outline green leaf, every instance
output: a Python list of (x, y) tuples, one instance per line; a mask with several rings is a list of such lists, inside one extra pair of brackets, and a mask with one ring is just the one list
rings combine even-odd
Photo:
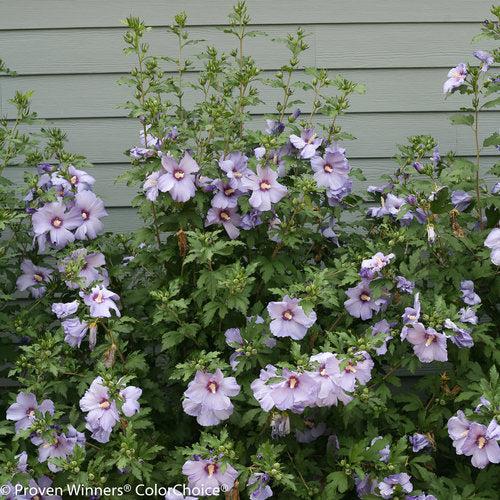
[(496, 146), (500, 145), (500, 135), (497, 131), (484, 140), (483, 145), (485, 147)]
[(491, 100), (484, 103), (481, 107), (482, 108), (488, 109), (493, 108), (500, 104), (500, 96), (496, 98)]
[(473, 115), (464, 115), (458, 114), (460, 115), (455, 115), (451, 117), (450, 118), (451, 123), (455, 125), (466, 125), (470, 126), (474, 124), (474, 119)]

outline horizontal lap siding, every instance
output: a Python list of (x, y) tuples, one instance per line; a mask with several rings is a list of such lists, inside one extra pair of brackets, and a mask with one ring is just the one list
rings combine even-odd
[[(367, 181), (357, 185), (360, 190), (394, 168), (393, 155), (408, 135), (427, 132), (437, 138), (443, 151), (452, 149), (462, 156), (471, 156), (473, 152), (468, 128), (449, 126), (448, 115), (467, 102), (460, 95), (444, 100), (440, 89), (449, 67), (470, 59), (474, 45), (469, 42), (479, 29), (478, 22), (488, 16), (490, 1), (476, 0), (379, 0), (320, 0), (307, 4), (300, 0), (248, 0), (248, 6), (256, 29), (266, 32), (269, 36), (250, 39), (246, 49), (264, 70), (262, 79), (286, 61), (287, 50), (271, 40), (294, 31), (300, 24), (309, 34), (309, 48), (302, 60), (303, 66), (324, 67), (368, 86), (367, 95), (353, 97), (351, 113), (343, 119), (344, 127), (359, 139), (345, 144), (353, 165), (364, 170)], [(156, 28), (147, 35), (153, 53), (168, 54), (174, 40), (165, 29), (179, 9), (187, 10), (190, 35), (227, 51), (234, 47), (233, 40), (217, 28), (226, 22), (232, 0), (190, 0), (181, 3), (168, 0), (15, 0), (0, 0), (0, 55), (20, 76), (15, 79), (0, 77), (0, 112), (12, 119), (14, 111), (8, 101), (15, 89), (35, 89), (33, 107), (40, 117), (67, 131), (72, 150), (86, 155), (96, 165), (90, 170), (97, 180), (96, 190), (110, 208), (106, 226), (111, 231), (131, 230), (140, 226), (135, 209), (128, 207), (136, 191), (113, 180), (127, 168), (124, 152), (137, 142), (138, 124), (124, 117), (126, 112), (117, 106), (130, 96), (130, 89), (116, 85), (116, 80), (130, 69), (135, 59), (123, 55), (121, 19), (131, 14), (139, 16)], [(271, 113), (280, 92), (257, 83), (264, 103), (252, 109), (252, 127), (263, 127), (265, 113)], [(481, 115), (484, 133), (498, 126), (498, 115), (493, 111)], [(21, 182), (23, 169), (13, 166), (6, 174), (12, 181)], [(301, 107), (306, 113), (310, 108), (310, 97), (299, 90), (297, 97), (305, 101)], [(196, 102), (196, 92), (187, 89), (185, 102), (190, 106)], [(199, 63), (193, 58), (195, 71), (185, 76), (188, 81), (196, 80)], [(189, 47), (191, 56), (202, 47)], [(484, 165), (491, 165), (495, 159), (487, 158)]]

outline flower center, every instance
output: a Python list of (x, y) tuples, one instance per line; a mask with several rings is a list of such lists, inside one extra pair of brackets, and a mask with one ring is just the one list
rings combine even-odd
[(270, 189), (271, 188), (271, 184), (266, 180), (262, 180), (260, 183), (260, 189), (264, 191), (266, 191)]
[(287, 321), (289, 321), (294, 318), (292, 317), (294, 316), (292, 312), (293, 311), (287, 310), (282, 314), (282, 318)]
[(480, 436), (477, 441), (478, 448), (481, 449), (486, 445), (487, 441), (485, 437), (484, 436)]
[(229, 196), (228, 197), (232, 195), (235, 191), (235, 189), (231, 188), (226, 188), (224, 191), (225, 196)]
[(315, 134), (312, 135), (307, 142), (307, 144), (309, 144), (313, 143), (317, 136), (316, 132)]
[(174, 173), (174, 178), (178, 180), (182, 180), (183, 179), (185, 175), (184, 171), (180, 170), (175, 170)]
[(414, 314), (410, 314), (409, 316), (408, 314), (408, 319), (412, 320), (413, 321), (417, 319), (417, 316)]
[(349, 363), (346, 367), (345, 370), (346, 372), (355, 373), (357, 372), (357, 370), (353, 365)]
[(327, 372), (326, 371), (325, 365), (321, 365), (319, 371), (320, 376), (324, 376), (323, 377), (327, 376)]
[(209, 381), (211, 382), (207, 385), (207, 389), (213, 394), (217, 393), (218, 385), (215, 381)]
[(233, 170), (233, 174), (235, 178), (240, 178), (242, 177), (242, 173), (236, 170)]
[(79, 181), (77, 176), (75, 175), (74, 175), (70, 178), (70, 182), (72, 185), (76, 185), (78, 182)]
[(39, 282), (39, 283), (43, 281), (43, 276), (40, 274), (34, 274), (33, 277), (35, 281)]
[(426, 338), (425, 345), (426, 347), (430, 346), (433, 342), (436, 342), (436, 336), (431, 334), (426, 334)]
[(217, 470), (217, 464), (216, 464), (211, 463), (207, 465), (206, 468), (205, 468), (210, 478)]
[(293, 376), (291, 376), (288, 381), (288, 384), (291, 389), (292, 389), (296, 388), (299, 384), (299, 381), (297, 377)]
[(111, 405), (109, 401), (107, 400), (103, 400), (99, 405), (100, 408), (105, 409), (105, 410), (110, 408)]
[(331, 165), (327, 164), (325, 164), (323, 168), (326, 173), (332, 173), (333, 171), (333, 167)]
[(62, 226), (63, 222), (61, 218), (57, 217), (56, 217), (52, 219), (51, 224), (52, 226), (56, 228), (60, 228)]
[(82, 219), (87, 220), (89, 217), (89, 212), (87, 210), (83, 210), (82, 209), (81, 214)]
[(100, 304), (101, 303), (103, 302), (103, 293), (104, 292), (100, 291), (98, 293), (94, 295), (94, 301)]
[(467, 428), (466, 430), (462, 432), (461, 437), (466, 437), (468, 434), (469, 430)]
[(33, 417), (35, 416), (35, 412), (34, 408), (28, 408), (26, 412), (26, 415), (29, 417)]
[(371, 297), (366, 293), (362, 293), (360, 296), (360, 300), (364, 302), (370, 301)]
[(227, 211), (221, 211), (219, 217), (220, 215), (220, 219), (222, 219), (224, 221), (230, 221), (231, 218)]

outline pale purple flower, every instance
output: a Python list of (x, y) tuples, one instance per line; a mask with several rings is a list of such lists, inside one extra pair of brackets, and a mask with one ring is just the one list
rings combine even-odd
[[(78, 275), (78, 276), (82, 281), (81, 286), (85, 288), (89, 286), (96, 281), (100, 282), (105, 286), (109, 285), (106, 269), (98, 269), (105, 266), (105, 256), (100, 252), (88, 254), (86, 249), (82, 248), (75, 251), (58, 263), (58, 268), (61, 273), (65, 273), (67, 268), (68, 264), (77, 260), (82, 260), (82, 267)], [(79, 283), (66, 280), (65, 283), (68, 288), (74, 289), (81, 288)]]
[(446, 80), (443, 86), (443, 92), (448, 93), (457, 88), (461, 86), (465, 81), (467, 74), (467, 67), (465, 63), (461, 63), (450, 70), (448, 74), (448, 80)]
[(50, 177), (50, 183), (46, 183), (46, 188), (53, 187), (56, 192), (56, 195), (61, 199), (67, 196), (73, 196), (72, 186), (69, 181), (58, 172), (53, 172)]
[(372, 297), (372, 291), (367, 281), (363, 281), (356, 286), (351, 288), (346, 291), (346, 294), (349, 298), (344, 303), (345, 308), (351, 316), (365, 320), (372, 318), (373, 314), (379, 312), (381, 307), (377, 300)]
[(424, 165), (420, 162), (416, 161), (412, 163), (415, 170), (419, 173), (422, 173), (424, 170)]
[(71, 164), (68, 168), (69, 182), (71, 186), (76, 187), (78, 192), (88, 190), (92, 190), (95, 182), (95, 178), (84, 171), (76, 168)]
[(70, 424), (67, 428), (66, 437), (70, 440), (77, 446), (84, 447), (86, 442), (86, 438), (84, 433), (80, 432), (76, 429)]
[(492, 188), (491, 191), (492, 194), (499, 194), (500, 192), (500, 182), (496, 182)]
[(491, 408), (491, 402), (488, 400), (483, 396), (480, 397), (480, 401), (479, 403), (474, 410), (474, 412), (480, 414), (483, 408), (485, 408), (488, 410), (492, 409)]
[(28, 457), (28, 454), (24, 451), (14, 457), (17, 459), (16, 471), (20, 473), (26, 473), (27, 471), (28, 465), (27, 461)]
[(118, 295), (101, 285), (97, 285), (92, 288), (90, 294), (85, 294), (82, 290), (79, 295), (84, 299), (84, 303), (90, 308), (90, 316), (95, 317), (111, 317), (110, 309), (114, 310), (117, 316), (121, 316), (120, 312), (115, 302), (120, 298)]
[(434, 244), (436, 240), (437, 235), (436, 234), (435, 229), (433, 224), (427, 224), (426, 228), (427, 232), (427, 239), (429, 244)]
[(500, 463), (500, 448), (498, 442), (500, 438), (500, 427), (494, 418), (486, 428), (486, 426), (475, 422), (471, 423), (469, 430), (461, 449), (464, 455), (468, 456), (472, 456), (472, 465), (483, 470), (489, 463)]
[(259, 378), (255, 380), (251, 383), (251, 387), (254, 396), (261, 406), (263, 410), (267, 412), (271, 410), (274, 405), (274, 401), (272, 397), (272, 393), (273, 389), (272, 386), (267, 384), (268, 380), (278, 376), (276, 367), (272, 365), (268, 364), (265, 369), (261, 369), (260, 372)]
[(143, 185), (143, 189), (145, 193), (147, 199), (152, 202), (156, 201), (159, 193), (158, 183), (159, 179), (162, 174), (162, 171), (155, 171), (148, 176), (145, 181)]
[(87, 429), (93, 433), (92, 437), (100, 442), (107, 442), (110, 434), (113, 428), (120, 419), (117, 407), (115, 401), (111, 399), (108, 388), (105, 386), (101, 377), (97, 377), (91, 384), (89, 388), (80, 400), (80, 407), (83, 412), (87, 412), (86, 418), (87, 424)]
[(446, 318), (443, 327), (451, 330), (456, 334), (447, 336), (456, 345), (461, 348), (471, 348), (475, 344), (469, 331), (462, 328), (455, 324), (451, 319)]
[(459, 455), (463, 454), (462, 447), (469, 432), (471, 426), (471, 422), (466, 418), (463, 412), (460, 409), (455, 416), (450, 418), (447, 423), (448, 433), (453, 442), (452, 443), (456, 451), (456, 454)]
[(465, 308), (461, 308), (459, 311), (459, 317), (461, 322), (464, 323), (468, 323), (476, 325), (478, 322), (478, 318), (475, 311), (471, 307), (467, 307)]
[(280, 410), (289, 410), (301, 412), (305, 406), (310, 406), (316, 401), (318, 388), (314, 379), (310, 374), (294, 372), (284, 368), (281, 377), (283, 381), (272, 384), (272, 391), (271, 396), (276, 407)]
[(405, 325), (410, 324), (417, 322), (420, 318), (421, 310), (421, 306), (419, 298), (420, 295), (418, 291), (414, 297), (414, 302), (413, 307), (406, 307), (403, 315), (402, 316), (403, 322)]
[(169, 192), (175, 202), (185, 202), (195, 196), (196, 188), (194, 180), (195, 180), (194, 174), (199, 171), (199, 166), (189, 153), (185, 152), (184, 156), (179, 163), (171, 156), (163, 156), (161, 160), (165, 172), (160, 177), (158, 181), (158, 187), (161, 192)]
[(321, 422), (316, 425), (313, 421), (307, 420), (305, 422), (305, 430), (296, 430), (295, 434), (296, 440), (300, 443), (309, 443), (313, 442), (320, 437), (324, 435), (327, 431), (327, 427), (325, 423)]
[(438, 500), (435, 496), (431, 494), (422, 493), (418, 495), (407, 495), (405, 498), (405, 500)]
[(21, 264), (21, 269), (23, 274), (18, 277), (16, 282), (16, 286), (19, 291), (23, 291), (28, 290), (34, 298), (38, 298), (44, 295), (46, 291), (46, 284), (50, 281), (50, 277), (53, 272), (53, 270), (43, 267), (34, 265), (32, 261), (26, 258)]
[(278, 135), (282, 133), (284, 131), (285, 127), (284, 123), (281, 122), (277, 120), (266, 119), (266, 125), (265, 132), (269, 135)]
[(270, 476), (266, 473), (257, 472), (252, 474), (248, 480), (247, 487), (249, 486), (250, 493), (249, 496), (250, 500), (265, 500), (273, 496), (273, 492), (268, 484), (270, 480)]
[(362, 277), (370, 280), (374, 278), (375, 276), (380, 275), (380, 271), (396, 256), (392, 253), (385, 256), (382, 252), (377, 252), (374, 256), (369, 259), (362, 260), (360, 274)]
[(7, 420), (11, 420), (16, 422), (15, 427), (16, 432), (24, 429), (28, 429), (32, 426), (36, 419), (36, 413), (37, 411), (44, 415), (45, 413), (54, 414), (54, 403), (48, 399), (44, 400), (39, 405), (34, 394), (21, 392), (16, 396), (16, 402), (9, 406), (6, 413)]
[(225, 491), (230, 491), (234, 485), (235, 481), (239, 474), (229, 463), (224, 466), (213, 459), (199, 459), (197, 460), (189, 460), (185, 462), (182, 468), (183, 474), (187, 476), (189, 482), (188, 486), (192, 491), (196, 488), (205, 492), (205, 494), (210, 496), (210, 491), (219, 488)]
[(257, 160), (261, 160), (265, 156), (266, 152), (266, 148), (262, 146), (254, 148), (254, 155)]
[(215, 224), (223, 226), (230, 239), (237, 239), (240, 233), (239, 227), (241, 223), (241, 216), (237, 212), (237, 208), (217, 208), (213, 207), (208, 210), (205, 222), (205, 227)]
[[(388, 443), (384, 448), (380, 449), (379, 452), (380, 459), (379, 460), (384, 463), (388, 463), (388, 462), (390, 458), (390, 447)], [(365, 449), (369, 450), (375, 443), (384, 438), (381, 436), (377, 436), (371, 440), (370, 445)]]
[(261, 212), (255, 209), (250, 212), (244, 215), (241, 219), (241, 229), (245, 230), (249, 230), (253, 229), (263, 223), (261, 219)]
[(338, 400), (347, 405), (353, 398), (344, 392), (344, 390), (353, 391), (355, 386), (350, 381), (346, 386), (345, 379), (345, 371), (340, 369), (340, 362), (334, 354), (328, 353), (321, 353), (311, 356), (310, 363), (318, 363), (317, 371), (309, 372), (309, 375), (316, 381), (317, 389), (317, 397), (314, 405), (321, 407), (327, 407), (338, 404)]
[(300, 137), (294, 134), (290, 135), (290, 141), (296, 149), (300, 150), (300, 157), (303, 159), (309, 159), (315, 156), (317, 150), (322, 143), (323, 139), (318, 136), (313, 129), (304, 129), (301, 133)]
[(96, 238), (98, 234), (103, 233), (103, 224), (100, 219), (108, 215), (104, 207), (104, 202), (91, 191), (83, 191), (76, 194), (75, 199), (75, 204), (68, 215), (79, 221), (80, 225), (75, 232), (75, 238), (82, 240)]
[(240, 152), (234, 152), (228, 154), (219, 161), (220, 168), (225, 172), (227, 177), (236, 181), (238, 189), (243, 192), (247, 190), (243, 185), (242, 180), (250, 171), (247, 166), (248, 158), (247, 156)]
[(377, 486), (378, 486), (378, 482), (371, 476), (368, 474), (362, 479), (356, 475), (355, 478), (356, 492), (359, 498), (363, 498), (363, 497), (374, 493)]
[(398, 487), (404, 492), (409, 493), (413, 491), (413, 486), (411, 482), (411, 478), (408, 474), (404, 473), (397, 474), (391, 475), (385, 478), (378, 485), (381, 497), (385, 499), (389, 499), (392, 498), (396, 490), (396, 487)]
[(500, 228), (494, 228), (489, 234), (485, 240), (484, 245), (492, 250), (491, 255), (491, 260), (494, 265), (500, 266)]
[(217, 189), (217, 191), (211, 202), (212, 207), (217, 208), (223, 209), (230, 208), (236, 208), (238, 200), (242, 193), (238, 190), (238, 183), (235, 179), (230, 179), (226, 181), (220, 180), (215, 181), (214, 185)]
[(383, 342), (380, 346), (375, 349), (376, 355), (383, 355), (387, 353), (387, 342), (393, 338), (391, 335), (389, 335), (391, 328), (391, 324), (386, 320), (384, 319), (379, 321), (372, 326), (372, 336), (376, 336), (383, 338)]
[(65, 458), (73, 453), (75, 443), (73, 439), (68, 439), (66, 435), (62, 433), (60, 434), (54, 433), (48, 442), (41, 439), (33, 444), (39, 445), (38, 452), (38, 460), (41, 464), (49, 460), (48, 467), (52, 472), (57, 472), (61, 470), (58, 466), (50, 462), (50, 458)]
[(410, 294), (413, 293), (414, 287), (415, 287), (415, 283), (409, 280), (402, 276), (396, 276), (396, 286), (401, 292)]
[(130, 149), (129, 153), (132, 158), (137, 160), (141, 160), (152, 157), (157, 156), (158, 153), (155, 150), (141, 147), (134, 147)]
[(352, 179), (346, 179), (346, 181), (340, 188), (336, 189), (327, 189), (326, 195), (328, 204), (333, 207), (339, 206), (344, 198), (349, 195), (352, 191)]
[(348, 362), (344, 369), (342, 374), (337, 379), (337, 383), (346, 390), (353, 391), (357, 382), (362, 385), (365, 385), (371, 378), (371, 371), (374, 367), (374, 363), (369, 354), (365, 351), (356, 352), (356, 359)]
[(481, 300), (479, 296), (475, 293), (474, 289), (474, 285), (473, 281), (469, 280), (465, 280), (461, 282), (460, 288), (462, 293), (462, 299), (464, 303), (471, 306), (480, 304)]
[(477, 50), (473, 52), (473, 54), (478, 60), (482, 62), (481, 69), (482, 72), (487, 72), (490, 66), (494, 65), (494, 57), (489, 53), (485, 51), (479, 50)]
[(256, 173), (249, 172), (243, 180), (243, 186), (252, 191), (249, 202), (252, 207), (262, 212), (271, 210), (272, 204), (280, 201), (287, 193), (287, 188), (277, 182), (277, 173), (269, 167), (263, 167), (259, 165), (256, 168)]
[(140, 140), (140, 144), (145, 147), (150, 148), (160, 149), (162, 144), (162, 140), (148, 132), (151, 128), (150, 124), (145, 127), (146, 133), (145, 135), (144, 129), (141, 129), (139, 133)]
[(37, 239), (40, 251), (43, 252), (45, 248), (45, 243), (47, 238), (55, 248), (60, 249), (64, 247), (75, 240), (75, 236), (71, 231), (79, 226), (82, 218), (78, 217), (73, 214), (66, 212), (66, 206), (59, 202), (51, 202), (38, 209), (32, 216), (33, 231)]
[(122, 389), (119, 393), (123, 401), (123, 404), (121, 410), (124, 415), (130, 417), (136, 414), (140, 409), (140, 405), (138, 400), (142, 394), (142, 389), (134, 386), (127, 386), (126, 388)]
[(395, 216), (399, 213), (400, 210), (406, 203), (405, 199), (399, 198), (391, 193), (388, 193), (385, 202), (384, 206), (386, 213)]
[(414, 452), (418, 452), (432, 447), (432, 445), (430, 441), (426, 435), (418, 433), (416, 433), (409, 437), (409, 441), (412, 446), (413, 453)]
[[(36, 482), (33, 478), (29, 481), (28, 486), (30, 494), (27, 496), (19, 496), (13, 497), (17, 500), (30, 500), (34, 499), (39, 500), (62, 500), (62, 497), (58, 495), (49, 495), (46, 493), (52, 485), (52, 481), (49, 477), (45, 476), (41, 476)], [(30, 495), (34, 492), (33, 496)]]
[(189, 415), (197, 417), (197, 422), (203, 426), (207, 426), (216, 425), (230, 417), (234, 409), (232, 404), (230, 398), (239, 394), (240, 388), (234, 377), (225, 377), (219, 368), (213, 373), (197, 371), (194, 379), (189, 384), (184, 394), (185, 398), (182, 403), (184, 411)]
[(52, 312), (56, 315), (58, 319), (63, 319), (77, 312), (80, 303), (76, 300), (68, 303), (53, 303), (51, 307)]
[(406, 338), (413, 346), (413, 350), (421, 362), (426, 363), (434, 361), (447, 361), (446, 336), (430, 327), (426, 329), (423, 324), (417, 322), (408, 327)]
[(473, 198), (470, 194), (464, 191), (459, 190), (451, 192), (451, 201), (454, 206), (456, 210), (462, 211), (466, 210), (470, 204)]
[(80, 347), (82, 341), (89, 329), (88, 323), (77, 318), (70, 318), (62, 322), (61, 325), (65, 334), (64, 340), (72, 347)]
[(335, 148), (330, 152), (326, 152), (324, 157), (319, 156), (315, 156), (310, 160), (312, 168), (314, 172), (314, 178), (319, 186), (325, 187), (334, 190), (340, 189), (346, 183), (348, 174), (350, 169), (349, 165), (344, 153), (346, 151), (342, 148)]
[(267, 309), (272, 320), (270, 324), (270, 329), (273, 335), (277, 337), (290, 337), (295, 340), (300, 340), (306, 335), (307, 331), (316, 321), (316, 314), (313, 310), (307, 315), (300, 305), (300, 299), (292, 298), (285, 296), (281, 302), (269, 302)]

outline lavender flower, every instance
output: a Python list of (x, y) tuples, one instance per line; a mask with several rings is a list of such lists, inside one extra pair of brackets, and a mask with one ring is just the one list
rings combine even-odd
[(443, 324), (444, 328), (450, 329), (456, 334), (448, 336), (452, 342), (456, 345), (461, 348), (469, 348), (473, 347), (474, 343), (470, 332), (462, 328), (461, 328), (448, 318), (447, 318)]
[(451, 195), (451, 201), (454, 206), (456, 210), (462, 211), (466, 210), (472, 201), (472, 197), (468, 192), (460, 191), (453, 191)]
[(182, 403), (184, 411), (189, 415), (197, 417), (197, 421), (200, 425), (205, 426), (217, 425), (220, 422), (229, 418), (233, 411), (233, 407), (230, 398), (239, 394), (240, 388), (234, 377), (225, 377), (219, 368), (213, 374), (207, 372), (197, 371), (194, 380), (190, 382), (187, 389), (184, 394), (185, 398)]
[(371, 476), (368, 474), (362, 479), (356, 475), (355, 478), (356, 492), (359, 498), (363, 498), (363, 497), (374, 493), (376, 488), (378, 485), (377, 481)]
[(84, 171), (76, 169), (73, 165), (68, 166), (69, 183), (76, 188), (79, 193), (81, 191), (92, 190), (95, 182), (95, 178)]
[(281, 302), (272, 302), (268, 304), (267, 309), (272, 319), (270, 326), (271, 333), (278, 337), (290, 337), (296, 340), (300, 340), (306, 335), (307, 331), (316, 322), (316, 313), (312, 310), (307, 316), (300, 304), (300, 299), (293, 299), (286, 295)]
[(466, 305), (477, 305), (481, 303), (481, 299), (474, 291), (474, 285), (473, 281), (469, 280), (465, 280), (461, 282), (460, 288), (462, 293), (462, 299)]
[(416, 293), (414, 297), (414, 302), (413, 307), (406, 307), (403, 315), (402, 316), (403, 322), (405, 325), (414, 323), (418, 321), (420, 317), (421, 310), (421, 306), (419, 298), (420, 293)]
[(56, 303), (52, 304), (51, 308), (52, 312), (56, 315), (58, 319), (63, 319), (73, 314), (77, 311), (80, 303), (76, 300), (68, 303)]
[(480, 61), (482, 62), (481, 69), (482, 72), (487, 72), (490, 66), (494, 64), (494, 57), (489, 53), (485, 51), (479, 50), (473, 52), (474, 57), (475, 57)]
[(34, 213), (32, 217), (33, 230), (41, 252), (45, 251), (45, 243), (47, 238), (55, 248), (60, 249), (74, 241), (75, 237), (71, 231), (80, 225), (81, 217), (75, 216), (75, 213), (67, 213), (66, 208), (61, 202), (52, 202), (45, 205)]
[(460, 409), (455, 416), (450, 418), (447, 423), (448, 433), (453, 442), (452, 443), (456, 451), (456, 454), (459, 455), (463, 454), (462, 448), (468, 434), (471, 426), (471, 422), (467, 420), (463, 412)]
[(27, 471), (28, 465), (27, 461), (28, 457), (28, 454), (24, 451), (14, 457), (17, 459), (16, 471), (20, 473), (26, 473)]
[(259, 378), (255, 380), (251, 383), (251, 387), (254, 396), (261, 406), (263, 410), (267, 412), (271, 410), (274, 405), (274, 401), (272, 397), (273, 387), (267, 383), (270, 379), (277, 376), (277, 369), (272, 365), (267, 365), (265, 369), (261, 369), (260, 372)]
[(249, 493), (250, 500), (265, 500), (273, 496), (273, 492), (268, 484), (270, 480), (270, 476), (265, 473), (257, 472), (259, 473), (253, 473), (248, 480), (247, 486), (249, 486), (250, 494)]
[(368, 281), (362, 281), (361, 283), (354, 287), (348, 289), (346, 293), (349, 298), (344, 303), (345, 308), (351, 316), (365, 320), (372, 318), (373, 314), (380, 311), (380, 306), (379, 302), (373, 299), (371, 290)]
[[(62, 497), (58, 495), (47, 495), (46, 491), (47, 492), (52, 485), (52, 481), (49, 477), (45, 476), (41, 476), (37, 481), (31, 479), (28, 484), (29, 492), (29, 496), (15, 496), (16, 500), (28, 500), (32, 499), (43, 500), (62, 500)], [(34, 493), (33, 497), (31, 495)]]
[(43, 400), (39, 406), (35, 394), (20, 392), (16, 398), (16, 402), (9, 406), (6, 413), (6, 418), (16, 422), (15, 427), (16, 432), (24, 429), (28, 429), (32, 426), (36, 419), (36, 412), (40, 412), (44, 416), (46, 412), (53, 416), (54, 412), (54, 404), (50, 399)]
[(467, 307), (465, 308), (461, 308), (459, 311), (459, 317), (461, 322), (464, 323), (470, 323), (475, 325), (478, 323), (478, 319), (475, 311), (471, 307)]
[(413, 492), (413, 486), (411, 482), (411, 478), (408, 474), (404, 473), (397, 474), (391, 475), (383, 479), (383, 481), (379, 483), (378, 487), (379, 487), (380, 494), (384, 499), (388, 499), (392, 498), (397, 489), (407, 493)]
[(257, 210), (253, 210), (245, 215), (241, 218), (241, 229), (245, 230), (249, 230), (253, 229), (263, 223), (262, 222), (261, 217), (261, 212)]
[(272, 391), (271, 396), (275, 406), (280, 410), (289, 410), (301, 412), (305, 406), (309, 406), (316, 400), (317, 394), (317, 386), (314, 379), (307, 373), (303, 373), (293, 372), (285, 368), (282, 373), (282, 381), (272, 385)]
[(489, 234), (484, 243), (484, 245), (492, 250), (491, 255), (491, 260), (494, 265), (500, 266), (500, 228), (494, 228)]
[(305, 159), (309, 159), (316, 155), (316, 151), (321, 144), (323, 139), (318, 136), (313, 129), (304, 129), (301, 133), (300, 137), (294, 134), (290, 135), (290, 141), (296, 149), (300, 150), (300, 158)]
[(98, 441), (104, 443), (109, 440), (109, 436), (113, 428), (119, 420), (119, 415), (115, 401), (111, 400), (109, 392), (101, 377), (97, 377), (91, 384), (91, 385), (80, 400), (80, 407), (83, 412), (87, 412), (86, 419), (87, 423), (86, 428), (92, 432), (92, 437)]
[(352, 191), (352, 179), (346, 179), (346, 181), (340, 188), (336, 189), (327, 189), (326, 195), (328, 204), (333, 207), (339, 206), (344, 198), (349, 195)]
[[(78, 260), (82, 260), (82, 266), (78, 276), (82, 281), (81, 286), (85, 288), (97, 281), (101, 282), (103, 286), (107, 286), (109, 283), (107, 276), (107, 272), (103, 269), (99, 270), (105, 265), (105, 256), (100, 252), (88, 254), (86, 249), (77, 249), (59, 263), (58, 268), (61, 273), (65, 273), (69, 263)], [(67, 280), (64, 282), (68, 288), (75, 289), (80, 288), (80, 283)]]
[(73, 454), (75, 443), (73, 439), (68, 439), (66, 435), (54, 433), (48, 441), (40, 438), (34, 440), (34, 444), (39, 445), (38, 452), (38, 462), (43, 463), (49, 460), (48, 468), (53, 472), (57, 472), (61, 470), (58, 466), (50, 462), (50, 458), (65, 458)]
[(142, 394), (142, 389), (134, 386), (127, 386), (119, 392), (121, 399), (122, 397), (123, 403), (121, 409), (122, 412), (125, 416), (130, 417), (136, 414), (140, 409), (140, 405), (138, 401)]
[(138, 160), (142, 160), (156, 156), (158, 154), (156, 150), (140, 147), (132, 147), (129, 152), (131, 157), (134, 159)]
[(267, 119), (266, 122), (266, 127), (265, 132), (269, 135), (278, 135), (282, 133), (284, 131), (285, 127), (284, 123), (281, 122), (277, 120), (273, 120)]
[(372, 325), (372, 336), (378, 336), (383, 338), (383, 342), (380, 346), (375, 349), (376, 355), (383, 355), (387, 353), (387, 342), (393, 338), (391, 335), (389, 335), (391, 328), (391, 324), (384, 319)]
[(406, 338), (413, 346), (413, 350), (421, 362), (426, 363), (434, 361), (447, 361), (446, 337), (444, 334), (436, 332), (433, 328), (428, 328), (426, 329), (422, 323), (414, 323), (408, 329)]
[(310, 160), (312, 168), (314, 172), (314, 178), (319, 186), (325, 187), (334, 190), (340, 189), (346, 183), (348, 174), (350, 169), (348, 162), (345, 156), (345, 149), (335, 147), (330, 151), (325, 153), (325, 157), (315, 156)]
[(271, 435), (272, 439), (278, 439), (286, 436), (290, 434), (290, 419), (287, 413), (283, 413), (274, 412), (272, 415), (270, 424), (271, 428)]
[(190, 460), (186, 461), (182, 468), (182, 473), (188, 477), (189, 487), (192, 491), (196, 488), (205, 492), (206, 495), (210, 495), (210, 490), (215, 490), (216, 488), (223, 489), (223, 491), (230, 491), (234, 485), (235, 481), (239, 474), (229, 463), (223, 468), (220, 463), (212, 459), (200, 459), (196, 460)]
[[(384, 448), (380, 449), (379, 452), (380, 459), (379, 460), (384, 463), (388, 463), (390, 458), (390, 447), (388, 443)], [(371, 440), (370, 445), (365, 449), (369, 450), (375, 443), (384, 438), (381, 436), (377, 436)]]
[(409, 280), (402, 276), (396, 276), (396, 286), (401, 292), (410, 294), (413, 293), (414, 287), (415, 287), (415, 283)]
[(446, 80), (443, 86), (443, 92), (448, 93), (457, 88), (461, 86), (465, 81), (467, 74), (467, 67), (465, 63), (461, 63), (450, 70), (448, 74), (448, 80)]
[(243, 178), (243, 186), (252, 191), (249, 202), (252, 207), (262, 212), (271, 210), (271, 205), (280, 201), (287, 193), (287, 188), (277, 182), (277, 173), (268, 167), (257, 166), (256, 173), (249, 172), (247, 177)]
[(220, 168), (224, 171), (229, 179), (233, 179), (236, 183), (236, 187), (240, 192), (245, 192), (246, 188), (243, 184), (243, 178), (247, 176), (250, 172), (247, 165), (248, 157), (240, 152), (233, 152), (220, 159), (219, 164)]
[(242, 349), (244, 342), (240, 332), (240, 328), (231, 328), (225, 331), (225, 335), (226, 343), (230, 346), (237, 350), (231, 354), (229, 361), (231, 368), (235, 371), (239, 363), (237, 358), (243, 355)]
[(82, 290), (79, 295), (84, 299), (84, 303), (90, 308), (90, 315), (93, 317), (111, 317), (111, 313), (110, 310), (113, 309), (117, 316), (121, 316), (120, 312), (115, 302), (115, 301), (119, 300), (119, 296), (101, 285), (97, 285), (92, 288), (91, 293), (85, 294)]
[(169, 192), (175, 202), (185, 202), (195, 196), (196, 189), (194, 179), (194, 174), (199, 171), (199, 166), (191, 156), (186, 152), (179, 163), (171, 156), (163, 156), (161, 160), (165, 172), (160, 177), (158, 181), (158, 187), (161, 192)]
[(50, 281), (50, 277), (53, 272), (53, 270), (43, 267), (34, 265), (32, 261), (26, 258), (21, 264), (22, 275), (17, 278), (16, 285), (17, 289), (20, 291), (28, 290), (34, 298), (38, 298), (44, 295), (46, 291), (46, 284)]
[(69, 212), (68, 216), (80, 220), (80, 224), (75, 233), (75, 237), (81, 240), (97, 238), (97, 235), (103, 232), (103, 225), (100, 218), (109, 215), (104, 208), (104, 204), (102, 200), (98, 198), (92, 191), (83, 191), (76, 194), (74, 207)]
[(427, 448), (431, 448), (432, 446), (431, 442), (430, 441), (425, 434), (416, 433), (409, 437), (409, 441), (412, 446), (413, 453), (414, 452), (418, 452), (423, 450)]
[(464, 455), (468, 456), (472, 456), (471, 462), (473, 466), (482, 469), (486, 467), (489, 463), (500, 463), (500, 448), (497, 441), (500, 439), (500, 427), (494, 418), (487, 427), (474, 421), (471, 425), (461, 449)]
[(242, 194), (238, 189), (238, 182), (232, 178), (227, 181), (218, 180), (214, 182), (214, 186), (216, 187), (217, 191), (211, 202), (212, 207), (224, 209), (229, 208), (235, 208), (237, 205), (238, 197)]
[(237, 212), (237, 208), (217, 208), (213, 207), (208, 210), (205, 222), (205, 227), (215, 224), (223, 226), (230, 239), (237, 239), (241, 231), (237, 228), (241, 225), (241, 216)]
[(361, 264), (361, 269), (360, 273), (361, 277), (370, 280), (374, 278), (375, 276), (380, 275), (380, 271), (396, 256), (391, 253), (386, 256), (381, 252), (377, 252), (374, 256), (369, 259), (363, 260)]
[(147, 199), (152, 202), (156, 201), (158, 196), (159, 192), (158, 182), (162, 173), (161, 171), (155, 171), (148, 176), (145, 181), (143, 185), (143, 189), (145, 193)]
[(82, 341), (89, 329), (88, 323), (77, 318), (70, 318), (62, 322), (61, 325), (65, 334), (64, 340), (72, 347), (80, 347)]

